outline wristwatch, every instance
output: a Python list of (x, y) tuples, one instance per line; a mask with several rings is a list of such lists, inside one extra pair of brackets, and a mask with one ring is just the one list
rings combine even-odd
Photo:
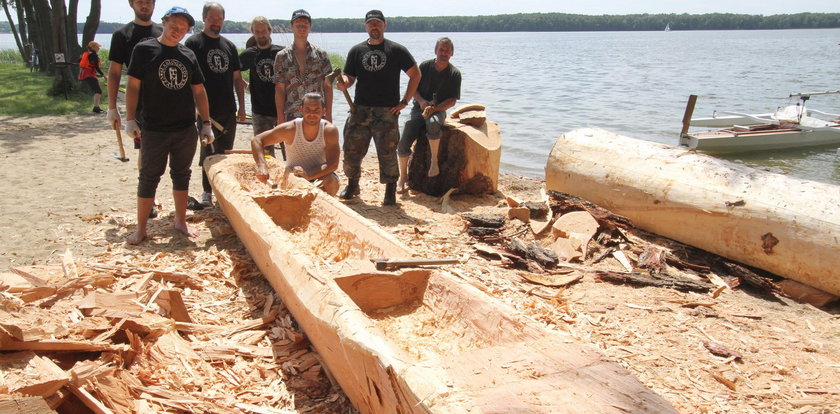
[(408, 103), (404, 97), (399, 103), (407, 106), (408, 104)]

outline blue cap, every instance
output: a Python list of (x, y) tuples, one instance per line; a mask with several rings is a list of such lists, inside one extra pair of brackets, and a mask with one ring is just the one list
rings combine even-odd
[(195, 25), (195, 20), (189, 13), (186, 8), (181, 7), (177, 6), (174, 6), (165, 13), (163, 17), (165, 19), (171, 15), (183, 15), (188, 21), (191, 28)]

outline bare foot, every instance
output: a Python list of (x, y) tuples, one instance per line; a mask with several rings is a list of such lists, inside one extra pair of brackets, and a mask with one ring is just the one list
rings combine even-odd
[(199, 236), (199, 232), (197, 231), (186, 223), (185, 222), (181, 223), (175, 222), (174, 226), (177, 230), (189, 237), (195, 237)]
[(430, 166), (428, 173), (428, 177), (434, 177), (438, 175), (439, 173), (439, 168), (437, 164), (438, 163), (432, 163)]
[(127, 243), (133, 245), (138, 245), (146, 239), (146, 234), (145, 229), (141, 229), (138, 227), (127, 239)]
[(401, 178), (400, 178), (397, 183), (397, 192), (400, 193), (404, 193), (407, 191), (406, 186), (405, 180), (404, 180)]

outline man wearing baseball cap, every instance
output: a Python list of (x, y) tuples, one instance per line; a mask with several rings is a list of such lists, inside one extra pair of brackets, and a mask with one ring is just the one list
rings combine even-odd
[[(134, 233), (128, 238), (128, 244), (138, 244), (146, 238), (146, 225), (160, 179), (169, 163), (175, 207), (174, 227), (189, 237), (194, 237), (199, 234), (186, 222), (186, 213), (191, 167), (199, 134), (204, 144), (211, 144), (214, 138), (210, 127), (208, 98), (203, 84), (204, 77), (194, 53), (180, 42), (196, 21), (183, 7), (171, 7), (163, 17), (163, 32), (158, 38), (142, 41), (134, 48), (128, 70), (128, 79), (126, 95), (126, 132), (133, 137), (139, 138), (143, 148), (137, 195), (137, 226)], [(143, 104), (142, 114), (144, 121), (141, 127), (136, 121), (136, 111), (140, 100)], [(200, 133), (196, 130), (195, 117), (196, 109), (204, 121)]]
[(328, 54), (322, 49), (308, 41), (312, 23), (310, 14), (306, 10), (300, 9), (292, 13), (290, 24), (293, 35), (293, 43), (278, 53), (275, 59), (275, 98), (277, 113), (277, 125), (303, 116), (301, 109), (304, 97), (307, 93), (314, 92), (321, 94), (325, 100), (325, 113), (324, 117), (327, 121), (332, 122), (332, 104), (333, 100), (332, 85), (325, 77), (333, 70)]
[[(339, 196), (344, 199), (350, 199), (359, 194), (359, 182), (362, 160), (367, 151), (372, 137), (376, 147), (380, 171), (380, 182), (386, 184), (383, 205), (396, 205), (396, 181), (400, 178), (396, 148), (399, 140), (398, 119), (400, 111), (408, 106), (408, 102), (414, 95), (420, 80), (421, 74), (415, 60), (405, 47), (384, 37), (384, 33), (387, 26), (383, 13), (379, 10), (370, 10), (365, 16), (365, 28), (369, 36), (367, 40), (352, 47), (347, 56), (342, 82), (338, 82), (338, 89), (345, 90), (358, 81), (355, 90), (355, 112), (348, 117), (344, 129), (344, 170), (349, 182)], [(409, 78), (407, 90), (400, 95), (400, 72), (405, 72)]]

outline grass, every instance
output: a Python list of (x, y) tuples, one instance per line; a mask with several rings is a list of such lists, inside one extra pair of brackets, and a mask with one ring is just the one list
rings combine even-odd
[[(40, 72), (31, 72), (24, 64), (17, 50), (0, 50), (0, 96), (0, 114), (10, 116), (55, 115), (66, 115), (89, 114), (92, 106), (92, 98), (85, 86), (80, 83), (76, 82), (76, 88), (70, 92), (66, 100), (64, 95), (56, 96), (49, 96), (48, 91), (52, 88), (53, 77)], [(105, 97), (102, 102), (107, 102)]]

